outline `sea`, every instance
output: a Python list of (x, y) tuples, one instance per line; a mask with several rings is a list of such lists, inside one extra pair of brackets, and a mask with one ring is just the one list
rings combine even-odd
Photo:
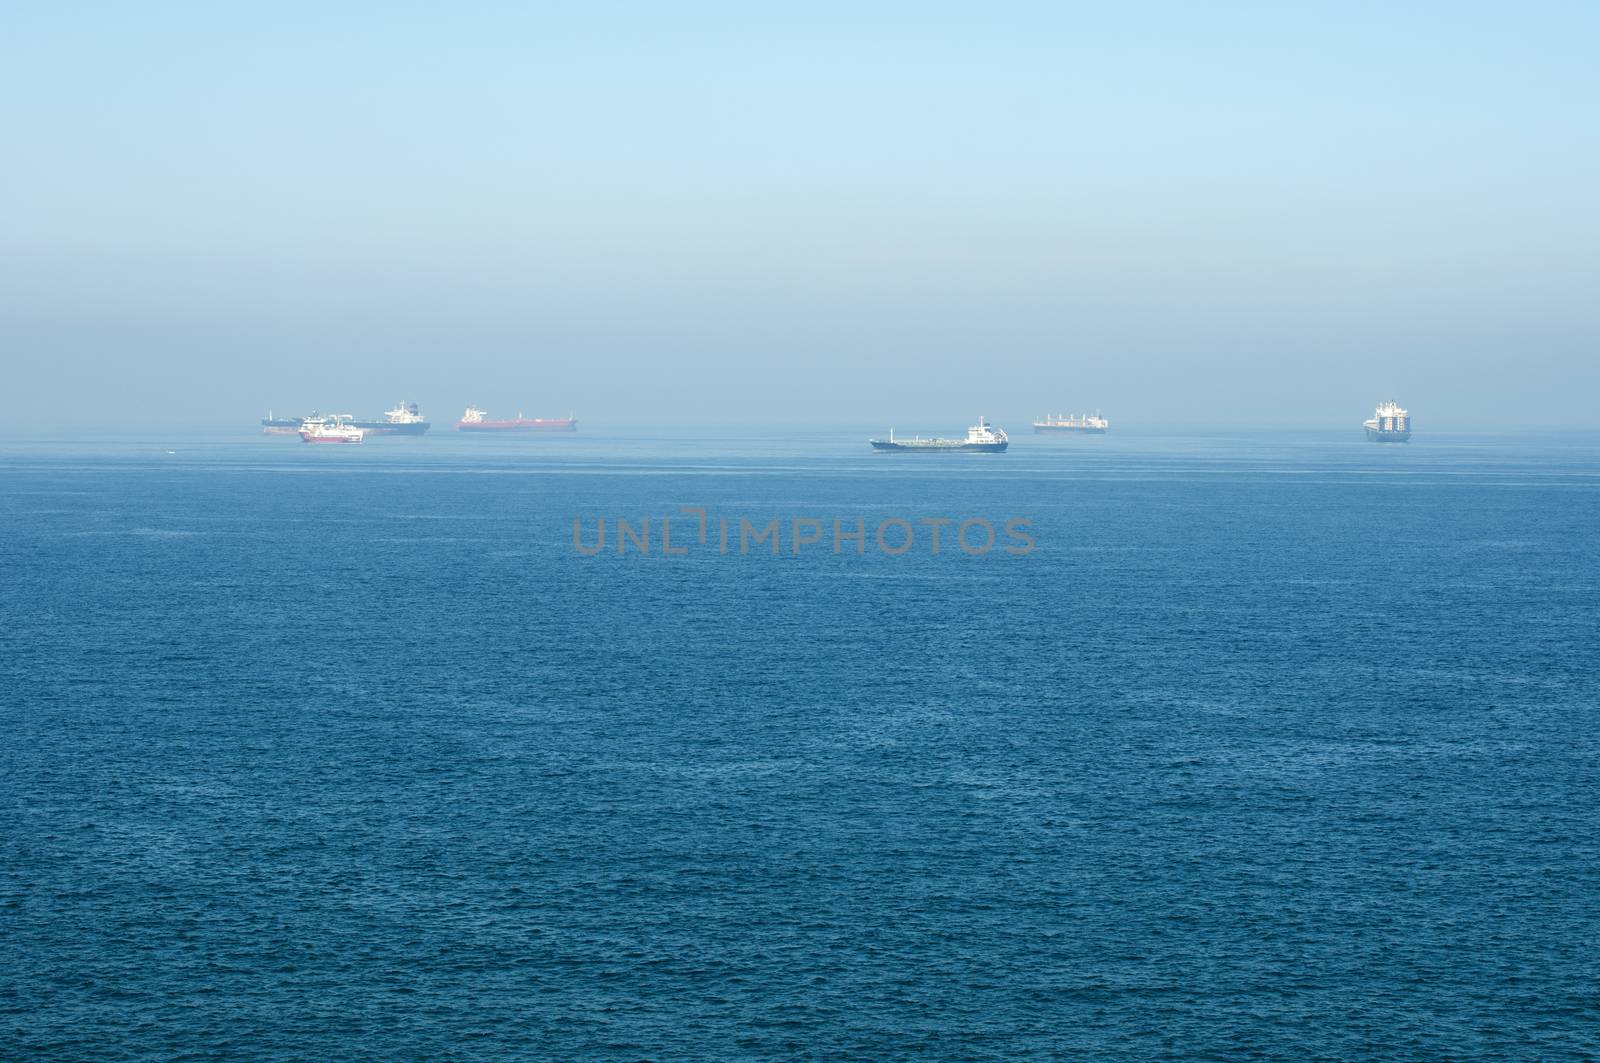
[(1008, 454), (875, 454), (856, 431), (612, 435), (587, 425), (574, 436), (377, 438), (355, 448), (252, 435), (0, 439), (0, 1060), (1597, 1059), (1600, 1039), (1600, 436), (1424, 434), (1405, 446), (1366, 444), (1358, 432), (1016, 437)]

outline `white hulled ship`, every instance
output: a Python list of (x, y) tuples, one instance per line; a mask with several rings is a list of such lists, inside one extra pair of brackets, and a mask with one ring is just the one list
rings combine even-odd
[(298, 434), (304, 443), (328, 443), (359, 444), (363, 442), (365, 437), (365, 430), (354, 426), (352, 414), (337, 414), (330, 418), (318, 417), (306, 418)]
[(1411, 424), (1408, 412), (1392, 400), (1384, 403), (1377, 407), (1374, 417), (1364, 422), (1364, 426), (1368, 440), (1378, 442), (1407, 442), (1411, 435)]
[(520, 411), (515, 419), (490, 419), (486, 411), (470, 405), (456, 426), (460, 432), (576, 432), (577, 421), (575, 417), (560, 419), (540, 418), (528, 419)]
[(1109, 428), (1109, 420), (1097, 414), (1063, 415), (1059, 414), (1047, 415), (1032, 423), (1035, 433), (1056, 432), (1072, 432), (1086, 434), (1105, 434)]

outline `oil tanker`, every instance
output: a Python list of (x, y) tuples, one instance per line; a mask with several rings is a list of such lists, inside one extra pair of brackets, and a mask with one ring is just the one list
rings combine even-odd
[(870, 439), (869, 443), (877, 451), (947, 452), (951, 451), (1004, 452), (1008, 446), (1008, 437), (1003, 430), (990, 425), (980, 416), (978, 424), (969, 428), (965, 439), (922, 438), (918, 437), (896, 439), (892, 428), (887, 439)]
[(1084, 414), (1076, 416), (1055, 414), (1046, 416), (1033, 422), (1034, 433), (1061, 432), (1070, 432), (1088, 434), (1105, 434), (1109, 428), (1109, 420), (1097, 414), (1092, 415)]
[(418, 404), (401, 401), (395, 408), (384, 413), (381, 420), (355, 420), (353, 426), (374, 435), (396, 435), (419, 436), (427, 432), (431, 425), (428, 420), (420, 414)]
[(526, 418), (519, 412), (516, 419), (491, 420), (485, 410), (469, 406), (456, 426), (461, 432), (575, 432), (578, 420), (571, 417), (563, 419)]
[(260, 420), (262, 434), (273, 435), (298, 435), (303, 425), (309, 420), (318, 420), (321, 416), (316, 410), (304, 417), (284, 418), (277, 418), (270, 409), (269, 414)]

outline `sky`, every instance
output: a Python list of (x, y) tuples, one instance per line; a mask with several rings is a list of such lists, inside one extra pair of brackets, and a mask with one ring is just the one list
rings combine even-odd
[(1020, 422), (1042, 411), (1100, 409), (1124, 426), (1346, 427), (1392, 396), (1423, 424), (1467, 430), (1505, 422), (1600, 428), (1600, 4), (1346, 3), (525, 3), (12, 3), (0, 11), (0, 433), (116, 423), (222, 425), (318, 407), (372, 415), (404, 397), (445, 422), (471, 401), (497, 414), (578, 415), (586, 425), (718, 423), (959, 429), (979, 413)]

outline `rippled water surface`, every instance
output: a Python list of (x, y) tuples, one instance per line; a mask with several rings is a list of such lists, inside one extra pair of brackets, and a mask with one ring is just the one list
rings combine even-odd
[[(1600, 446), (1594, 438), (1422, 438), (1403, 448), (1307, 437), (1018, 439), (1007, 455), (873, 455), (860, 439), (461, 439), (446, 435), (341, 448), (267, 439), (0, 441), (0, 1057), (127, 1059), (1203, 1058), (1593, 1058), (1600, 1050), (1600, 665)], [(919, 519), (1031, 520), (1031, 554), (931, 552)], [(654, 520), (651, 556), (577, 553), (571, 521)], [(782, 522), (782, 554), (717, 552), (717, 517)], [(871, 529), (898, 516), (924, 535), (900, 558), (879, 553)], [(833, 519), (867, 526), (867, 553), (832, 549)], [(823, 542), (790, 552), (792, 519), (821, 521)], [(660, 517), (687, 552), (661, 556)], [(706, 545), (683, 506), (709, 509)]]

